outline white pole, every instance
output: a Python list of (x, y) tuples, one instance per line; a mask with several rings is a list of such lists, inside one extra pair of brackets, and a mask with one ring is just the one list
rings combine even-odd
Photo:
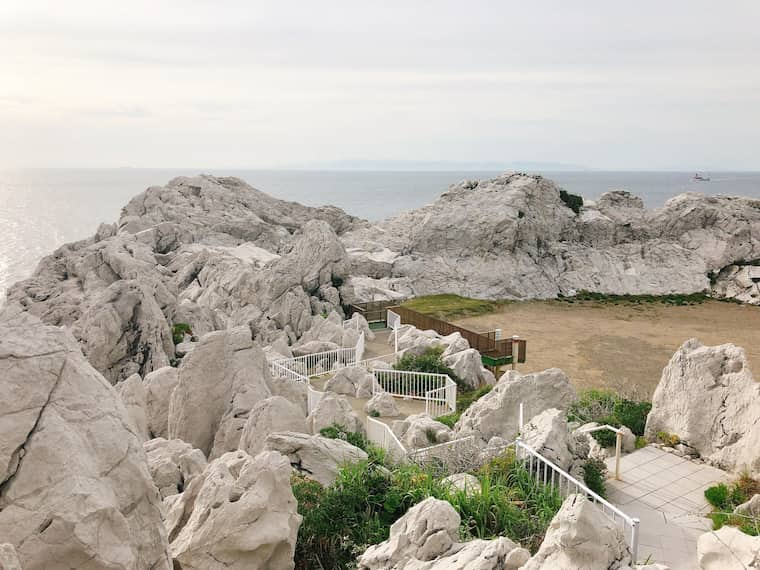
[(522, 435), (522, 431), (524, 422), (524, 404), (522, 401), (519, 405), (519, 434)]
[(518, 356), (519, 346), (519, 336), (514, 335), (511, 337), (512, 341), (512, 355), (511, 370), (515, 370), (517, 360)]
[(616, 434), (616, 452), (615, 475), (615, 480), (621, 480), (620, 471), (621, 448), (622, 444), (622, 433), (618, 431)]
[(397, 323), (394, 327), (394, 362), (398, 363), (398, 326)]

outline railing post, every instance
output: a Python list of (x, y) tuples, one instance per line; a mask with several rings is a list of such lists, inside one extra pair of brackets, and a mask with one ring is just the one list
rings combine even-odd
[(519, 336), (515, 335), (511, 336), (512, 344), (512, 350), (511, 369), (515, 371), (515, 367), (519, 352)]
[(640, 518), (633, 518), (631, 523), (632, 527), (631, 546), (632, 560), (632, 564), (636, 564), (638, 561), (639, 535)]
[(524, 423), (524, 403), (520, 401), (519, 408), (519, 421), (518, 432), (521, 436)]
[(615, 473), (615, 480), (621, 480), (620, 471), (621, 452), (622, 444), (622, 432), (618, 431), (616, 434), (616, 450)]

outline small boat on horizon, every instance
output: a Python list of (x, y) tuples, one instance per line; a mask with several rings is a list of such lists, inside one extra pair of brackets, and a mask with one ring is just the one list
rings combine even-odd
[(698, 173), (694, 173), (696, 174), (692, 177), (692, 181), (699, 182), (708, 182), (710, 181), (710, 177), (701, 175)]

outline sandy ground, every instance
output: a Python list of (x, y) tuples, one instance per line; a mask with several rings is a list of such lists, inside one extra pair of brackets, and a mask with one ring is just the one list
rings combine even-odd
[(563, 369), (577, 388), (601, 387), (613, 389), (630, 397), (649, 398), (660, 379), (662, 370), (678, 347), (686, 340), (693, 337), (708, 345), (733, 343), (744, 348), (755, 377), (760, 380), (760, 308), (714, 301), (683, 307), (658, 304), (636, 305), (587, 302), (571, 304), (555, 301), (509, 303), (498, 313), (456, 320), (458, 324), (474, 330), (483, 331), (501, 328), (506, 336), (516, 334), (527, 340), (527, 363), (518, 366), (518, 371), (529, 372), (555, 367)]

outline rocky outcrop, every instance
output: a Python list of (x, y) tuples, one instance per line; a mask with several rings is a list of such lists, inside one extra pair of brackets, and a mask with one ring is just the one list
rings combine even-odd
[(178, 382), (178, 369), (173, 367), (163, 367), (148, 374), (144, 380), (147, 425), (150, 436), (155, 438), (168, 436), (168, 420), (171, 395)]
[(339, 468), (345, 464), (359, 462), (368, 458), (367, 454), (362, 450), (340, 439), (331, 439), (317, 435), (310, 436), (305, 434), (293, 432), (281, 432), (269, 435), (266, 439), (264, 449), (268, 451), (277, 451), (288, 458), (292, 467), (298, 472), (326, 486), (331, 485), (336, 478)]
[(622, 531), (592, 503), (582, 495), (577, 494), (568, 496), (548, 527), (545, 537), (537, 553), (520, 570), (542, 570), (550, 568), (561, 568), (565, 570), (585, 570), (595, 568), (615, 568), (628, 567), (631, 562), (631, 555)]
[(753, 379), (743, 349), (730, 344), (708, 347), (693, 339), (685, 342), (673, 356), (663, 371), (662, 377), (653, 397), (653, 406), (647, 420), (646, 437), (655, 438), (660, 431), (676, 435), (697, 451), (704, 458), (725, 469), (737, 471), (745, 468), (756, 474), (760, 473), (760, 384)]
[(280, 396), (274, 396), (261, 401), (254, 405), (243, 428), (240, 440), (240, 448), (252, 456), (257, 455), (263, 448), (266, 437), (272, 433), (288, 431), (305, 433), (309, 433), (305, 416), (302, 409), (297, 405)]
[[(361, 295), (361, 301), (382, 298), (392, 299), (398, 290), (415, 294), (451, 293), (480, 298), (549, 298), (582, 290), (614, 294), (656, 294), (701, 292), (710, 289), (710, 278), (729, 265), (743, 266), (760, 256), (760, 201), (751, 198), (717, 197), (691, 193), (672, 198), (659, 210), (645, 210), (640, 199), (624, 191), (609, 192), (594, 203), (589, 201), (576, 213), (560, 198), (560, 188), (553, 182), (540, 176), (509, 172), (494, 179), (456, 183), (434, 203), (385, 221), (359, 228), (344, 235), (353, 276), (347, 283), (346, 297)], [(373, 257), (384, 262), (367, 263)]]
[(148, 425), (146, 413), (146, 393), (142, 380), (138, 374), (134, 374), (114, 387), (122, 400), (134, 428), (141, 441), (148, 441), (149, 437)]
[(24, 569), (58, 569), (84, 566), (128, 570), (136, 568), (171, 569), (165, 531), (161, 520), (160, 497), (151, 479), (140, 440), (116, 391), (84, 358), (75, 338), (66, 330), (44, 324), (27, 313), (16, 314), (10, 307), (0, 316), (0, 442), (0, 537), (14, 546)]
[(760, 494), (756, 494), (747, 501), (736, 507), (734, 511), (735, 513), (752, 517), (760, 518)]
[(180, 440), (167, 440), (163, 438), (156, 438), (142, 444), (146, 454), (148, 468), (152, 478), (161, 495), (162, 499), (183, 492), (192, 479), (203, 472), (207, 464), (206, 459), (201, 451)]
[(177, 385), (172, 393), (169, 410), (168, 431), (169, 439), (182, 439), (199, 449), (211, 459), (238, 448), (240, 435), (249, 413), (255, 404), (271, 395), (268, 384), (271, 380), (267, 361), (261, 349), (253, 344), (250, 331), (246, 326), (210, 333), (202, 337), (196, 349), (184, 358), (179, 368)]
[(526, 422), (541, 412), (551, 408), (566, 409), (576, 396), (575, 391), (566, 375), (560, 369), (549, 369), (541, 372), (526, 374), (511, 370), (504, 374), (491, 391), (472, 404), (462, 415), (455, 427), (458, 436), (462, 436), (474, 434), (487, 441), (493, 437), (498, 437), (512, 441), (517, 434), (519, 429), (519, 405), (524, 402), (524, 418)]
[(424, 448), (441, 443), (447, 442), (453, 439), (454, 433), (449, 427), (442, 423), (435, 420), (427, 414), (422, 413), (409, 416), (402, 420), (397, 420), (393, 422), (392, 429), (394, 433), (407, 450)]
[(328, 379), (324, 387), (325, 391), (331, 391), (338, 394), (349, 395), (353, 397), (368, 399), (372, 396), (374, 390), (372, 386), (377, 387), (376, 379), (372, 373), (363, 367), (355, 366), (351, 366), (340, 369), (334, 373), (332, 377)]
[(506, 538), (501, 537), (491, 541), (479, 540), (463, 543), (458, 543), (460, 518), (457, 512), (448, 502), (432, 498), (428, 498), (414, 506), (391, 526), (389, 540), (370, 547), (358, 560), (358, 569), (366, 570), (517, 570), (529, 559), (530, 553)]
[(570, 432), (565, 411), (552, 408), (544, 411), (532, 418), (530, 422), (524, 425), (521, 436), (523, 442), (534, 449), (541, 455), (575, 477), (583, 480), (583, 466), (592, 454), (592, 448), (588, 439), (593, 439), (583, 434)]
[(370, 415), (375, 415), (378, 417), (396, 417), (400, 415), (400, 412), (393, 397), (388, 392), (377, 392), (365, 405), (365, 411)]
[(469, 348), (464, 350), (445, 356), (443, 361), (466, 386), (472, 389), (477, 389), (483, 386), (496, 384), (496, 380), (493, 373), (483, 366), (480, 353), (474, 349)]
[(171, 536), (171, 553), (182, 570), (249, 570), (294, 569), (294, 553), (297, 534), (302, 518), (297, 512), (297, 504), (290, 485), (290, 467), (286, 458), (275, 452), (264, 452), (252, 458), (242, 450), (225, 454), (210, 463), (199, 477), (193, 480), (181, 497), (181, 520)]
[(353, 409), (349, 401), (344, 397), (327, 391), (321, 398), (317, 405), (307, 417), (306, 424), (310, 431), (315, 434), (319, 433), (321, 429), (337, 425), (350, 432), (363, 433), (365, 432), (364, 424), (360, 418)]
[(700, 536), (697, 542), (697, 557), (701, 570), (743, 570), (760, 568), (760, 537), (753, 537), (746, 534), (734, 527), (724, 526), (718, 530), (705, 533)]
[(441, 481), (442, 486), (448, 487), (451, 491), (461, 491), (469, 495), (479, 494), (481, 491), (481, 485), (478, 479), (474, 476), (468, 473), (457, 473), (444, 478)]
[(0, 544), (0, 570), (22, 570), (22, 568), (14, 547), (8, 543)]

